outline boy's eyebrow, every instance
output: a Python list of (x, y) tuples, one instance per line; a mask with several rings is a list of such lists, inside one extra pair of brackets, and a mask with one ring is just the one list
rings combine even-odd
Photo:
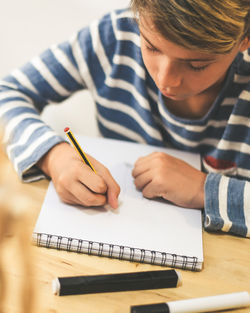
[[(204, 62), (213, 61), (217, 60), (213, 57), (209, 58), (175, 58), (182, 61), (195, 62)], [(145, 36), (141, 30), (140, 28), (140, 33), (145, 40), (146, 41), (147, 41), (149, 45), (158, 50)]]

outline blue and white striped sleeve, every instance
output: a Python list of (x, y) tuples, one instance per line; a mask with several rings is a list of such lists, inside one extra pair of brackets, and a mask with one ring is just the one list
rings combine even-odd
[(0, 122), (3, 127), (3, 140), (8, 156), (12, 162), (20, 178), (24, 181), (28, 182), (44, 178), (44, 174), (35, 166), (38, 160), (55, 145), (64, 140), (40, 119), (40, 114), (46, 105), (57, 102), (61, 102), (77, 91), (86, 87), (80, 73), (78, 64), (79, 54), (78, 33), (69, 41), (52, 47), (19, 69), (15, 69), (11, 74), (3, 79), (0, 83)]
[(210, 173), (207, 177), (205, 185), (205, 196), (204, 219), (204, 226), (207, 230), (227, 232), (246, 237), (250, 237), (250, 182), (243, 180), (228, 177), (220, 174)]

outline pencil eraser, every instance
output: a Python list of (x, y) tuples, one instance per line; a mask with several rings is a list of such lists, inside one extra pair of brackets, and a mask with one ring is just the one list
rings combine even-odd
[(65, 127), (64, 130), (64, 132), (68, 132), (70, 130), (69, 127)]

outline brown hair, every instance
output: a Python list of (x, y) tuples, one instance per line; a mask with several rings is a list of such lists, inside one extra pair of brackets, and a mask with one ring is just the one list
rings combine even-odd
[(191, 49), (218, 54), (222, 54), (230, 52), (236, 44), (246, 37), (250, 35), (250, 0), (157, 0), (131, 0), (131, 7), (135, 15), (140, 17), (149, 18), (156, 30), (164, 37), (173, 42), (186, 48)]

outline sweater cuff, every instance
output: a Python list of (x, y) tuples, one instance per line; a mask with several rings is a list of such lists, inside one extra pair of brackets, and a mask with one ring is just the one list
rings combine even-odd
[(60, 143), (66, 141), (61, 137), (56, 135), (54, 136), (53, 136), (47, 141), (40, 145), (38, 149), (36, 149), (29, 159), (28, 159), (21, 163), (17, 169), (18, 175), (21, 180), (26, 183), (36, 181), (42, 179), (48, 178), (36, 165), (39, 160), (52, 148), (56, 145)]
[(221, 174), (209, 173), (207, 176), (205, 183), (205, 196), (204, 217), (204, 226), (206, 230), (216, 231), (221, 230), (224, 224), (224, 220), (221, 217), (219, 211), (219, 186), (221, 178)]

